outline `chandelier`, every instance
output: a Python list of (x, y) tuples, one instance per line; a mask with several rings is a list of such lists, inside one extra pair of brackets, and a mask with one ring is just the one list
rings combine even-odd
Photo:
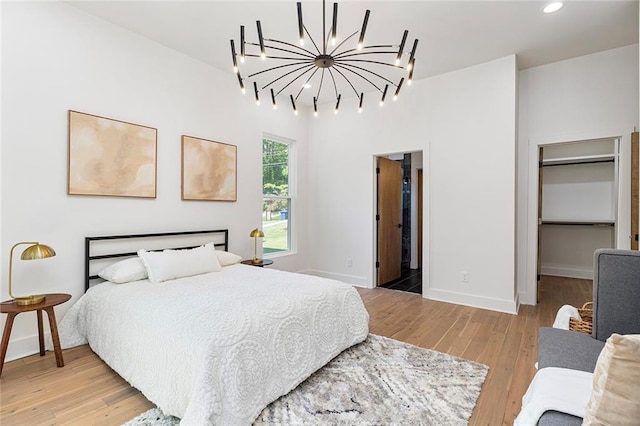
[[(277, 108), (278, 100), (288, 95), (294, 114), (298, 115), (297, 102), (302, 95), (306, 97), (310, 106), (312, 97), (314, 115), (318, 116), (318, 104), (327, 97), (335, 98), (334, 113), (338, 113), (343, 91), (353, 92), (359, 98), (358, 111), (362, 111), (365, 91), (380, 92), (380, 106), (384, 105), (389, 89), (394, 91), (393, 100), (397, 98), (405, 80), (407, 85), (411, 84), (415, 67), (415, 55), (418, 39), (414, 40), (410, 53), (405, 51), (408, 30), (404, 31), (399, 44), (367, 44), (366, 32), (371, 10), (366, 10), (361, 27), (338, 40), (338, 3), (333, 3), (331, 27), (327, 28), (325, 0), (322, 1), (322, 39), (314, 39), (303, 22), (302, 2), (297, 2), (298, 43), (267, 38), (263, 34), (261, 21), (256, 21), (258, 42), (250, 42), (245, 39), (245, 26), (240, 26), (239, 53), (233, 38), (230, 42), (233, 65), (242, 93), (246, 93), (245, 83), (252, 82), (256, 104), (260, 105), (261, 93), (269, 93), (273, 109)], [(239, 65), (246, 62), (258, 61), (257, 67), (246, 78), (241, 75)]]

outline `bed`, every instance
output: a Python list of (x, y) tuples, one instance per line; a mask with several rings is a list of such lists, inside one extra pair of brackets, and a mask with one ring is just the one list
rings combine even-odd
[[(268, 404), (287, 393), (345, 349), (364, 340), (368, 333), (368, 315), (358, 293), (351, 285), (318, 277), (239, 264), (228, 252), (228, 230), (119, 236), (91, 237), (86, 241), (85, 279), (88, 289), (61, 320), (60, 331), (63, 348), (86, 344), (114, 370), (167, 414), (179, 417), (183, 425), (249, 425)], [(190, 246), (168, 251), (173, 256), (184, 256), (196, 252), (210, 256), (213, 250), (220, 264), (219, 270), (159, 281), (155, 267), (167, 270), (173, 259), (162, 256), (167, 252), (142, 250), (138, 253), (126, 250), (107, 254), (92, 254), (92, 244), (97, 241), (141, 241), (185, 235), (210, 239), (222, 237), (223, 241), (199, 246)], [(130, 262), (143, 262), (148, 278), (119, 283), (107, 281), (91, 285), (98, 277), (90, 272), (93, 261), (119, 260), (120, 256)]]

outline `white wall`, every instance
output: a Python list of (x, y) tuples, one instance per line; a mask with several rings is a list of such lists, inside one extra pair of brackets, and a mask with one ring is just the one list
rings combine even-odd
[(518, 212), (517, 216), (518, 256), (517, 264), (520, 299), (523, 303), (536, 304), (535, 286), (536, 268), (535, 257), (537, 249), (537, 146), (554, 143), (621, 136), (617, 240), (619, 248), (629, 248), (630, 174), (629, 158), (630, 148), (630, 134), (638, 123), (638, 45), (633, 45), (520, 71), (519, 76), (519, 101)]
[[(375, 177), (374, 156), (395, 152), (424, 151), (424, 264), (423, 285), (425, 297), (509, 312), (515, 312), (515, 186), (516, 65), (514, 55), (499, 60), (415, 82), (413, 86), (404, 88), (397, 102), (388, 102), (383, 111), (376, 104), (379, 98), (375, 95), (365, 96), (367, 106), (362, 114), (357, 114), (354, 100), (344, 103), (338, 116), (331, 114), (329, 104), (322, 109), (318, 118), (310, 120), (309, 164), (310, 198), (310, 270), (320, 275), (335, 277), (363, 286), (372, 286), (374, 282), (374, 233)], [(469, 272), (469, 283), (461, 283), (461, 271)], [(346, 258), (353, 258), (353, 268), (346, 267)]]
[[(55, 258), (17, 266), (13, 280), (21, 292), (65, 292), (74, 295), (73, 301), (57, 308), (58, 319), (83, 292), (83, 236), (223, 228), (230, 228), (230, 250), (246, 257), (254, 253), (249, 231), (261, 223), (261, 141), (263, 131), (295, 140), (298, 160), (305, 165), (307, 153), (307, 114), (295, 117), (289, 111), (255, 107), (251, 99), (240, 94), (235, 77), (64, 4), (55, 2), (2, 3), (2, 146), (1, 157), (2, 207), (1, 230), (2, 300), (8, 299), (6, 278), (9, 248), (17, 241), (38, 240), (51, 245), (58, 252)], [(72, 196), (66, 194), (67, 168), (67, 109), (72, 109), (158, 128), (157, 199)], [(238, 202), (182, 202), (180, 192), (181, 155), (179, 138), (182, 133), (238, 145)], [(306, 268), (306, 253), (307, 179), (305, 167), (298, 167), (299, 176), (295, 222), (299, 255), (277, 258), (275, 267), (296, 271)], [(7, 359), (37, 352), (35, 314), (22, 314), (16, 318)]]

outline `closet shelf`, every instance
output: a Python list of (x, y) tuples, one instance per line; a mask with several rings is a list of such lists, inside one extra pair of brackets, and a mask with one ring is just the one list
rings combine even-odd
[(615, 220), (587, 220), (565, 219), (552, 219), (554, 220), (547, 219), (543, 219), (541, 222), (542, 225), (558, 225), (581, 226), (603, 226), (601, 227), (610, 226), (615, 226)]
[(588, 155), (584, 156), (564, 157), (557, 158), (543, 159), (542, 163), (542, 167), (555, 166), (571, 165), (588, 164), (600, 163), (615, 162), (615, 154), (610, 153), (608, 154)]

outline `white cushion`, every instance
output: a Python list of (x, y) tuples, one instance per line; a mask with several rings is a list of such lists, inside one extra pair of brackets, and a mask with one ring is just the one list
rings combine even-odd
[(223, 251), (217, 251), (216, 249), (216, 254), (221, 265), (222, 266), (229, 266), (238, 263), (242, 260), (242, 257), (238, 255), (229, 252)]
[(98, 276), (108, 281), (118, 284), (126, 283), (134, 281), (142, 280), (147, 278), (147, 271), (140, 258), (136, 257), (137, 258), (131, 258), (114, 263), (106, 267), (99, 272), (98, 271)]
[(216, 272), (221, 270), (221, 266), (215, 253), (215, 248), (212, 243), (192, 249), (184, 250), (165, 250), (161, 252), (156, 252), (141, 250), (137, 252), (147, 271), (150, 281), (156, 283), (178, 278), (192, 276), (212, 272)]

